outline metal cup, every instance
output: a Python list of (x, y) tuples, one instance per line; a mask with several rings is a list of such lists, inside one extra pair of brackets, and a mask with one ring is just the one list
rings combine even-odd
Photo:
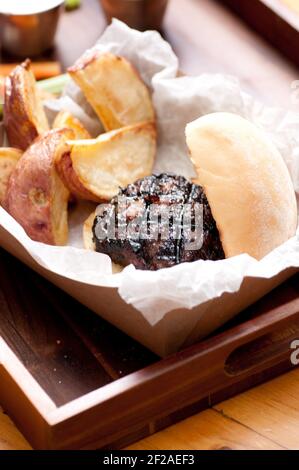
[(164, 16), (167, 6), (168, 0), (100, 0), (108, 22), (109, 24), (114, 17), (122, 21), (132, 28), (143, 31), (149, 29), (161, 30)]
[(0, 12), (0, 38), (2, 49), (15, 56), (22, 57), (31, 57), (39, 55), (48, 49), (53, 46), (56, 31), (63, 0), (49, 2), (53, 6), (46, 10), (40, 11), (37, 6), (37, 11), (29, 14), (16, 14), (8, 12)]

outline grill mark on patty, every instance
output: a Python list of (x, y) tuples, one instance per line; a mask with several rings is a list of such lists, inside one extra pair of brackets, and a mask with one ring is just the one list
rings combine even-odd
[[(97, 224), (102, 224), (104, 215), (97, 215), (93, 225), (93, 239), (98, 252), (108, 254), (115, 263), (125, 266), (131, 264), (140, 269), (156, 270), (184, 262), (191, 262), (199, 259), (208, 260), (219, 260), (225, 258), (217, 227), (208, 202), (202, 187), (191, 183), (183, 177), (166, 174), (148, 176), (120, 190), (118, 195), (112, 199), (109, 205), (109, 214), (108, 221), (114, 217), (115, 227), (115, 239), (110, 238), (99, 239), (96, 235)], [(161, 232), (157, 240), (141, 239), (127, 239), (123, 240), (119, 234), (118, 203), (118, 196), (125, 196), (127, 204), (125, 212), (126, 218), (126, 228), (134, 218), (134, 214), (143, 214), (143, 225), (148, 233), (150, 229), (149, 216), (151, 205), (156, 204), (168, 207), (176, 205), (180, 208), (179, 221), (179, 237), (175, 238), (173, 213), (169, 225), (169, 238), (165, 240), (161, 238)], [(190, 204), (194, 210), (195, 203), (202, 204), (203, 208), (203, 243), (200, 249), (188, 250), (187, 246), (192, 240), (195, 224), (195, 217), (193, 210), (190, 238), (184, 233), (183, 218), (185, 209), (184, 204)]]

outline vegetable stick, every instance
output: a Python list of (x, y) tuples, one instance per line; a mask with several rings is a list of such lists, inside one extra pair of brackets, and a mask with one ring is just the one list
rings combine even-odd
[[(32, 69), (36, 79), (39, 80), (60, 75), (61, 73), (61, 66), (59, 62), (53, 61), (47, 62), (32, 62)], [(0, 76), (8, 76), (11, 72), (18, 64), (0, 64)]]
[(55, 95), (59, 95), (63, 90), (65, 86), (68, 82), (70, 78), (68, 74), (63, 74), (56, 77), (51, 78), (43, 80), (37, 82), (38, 87), (43, 91), (51, 93)]

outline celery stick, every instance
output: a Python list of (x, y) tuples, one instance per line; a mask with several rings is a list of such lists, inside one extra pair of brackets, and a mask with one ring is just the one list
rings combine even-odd
[(70, 79), (68, 75), (66, 74), (65, 74), (55, 77), (43, 80), (37, 82), (38, 87), (45, 91), (46, 91), (53, 94), (58, 95), (62, 92), (65, 86), (68, 82)]
[[(45, 91), (46, 91), (55, 95), (59, 95), (63, 90), (65, 86), (68, 82), (70, 79), (68, 75), (64, 74), (59, 76), (48, 79), (42, 80), (37, 82), (38, 87)], [(0, 102), (0, 120), (3, 116), (3, 103)]]

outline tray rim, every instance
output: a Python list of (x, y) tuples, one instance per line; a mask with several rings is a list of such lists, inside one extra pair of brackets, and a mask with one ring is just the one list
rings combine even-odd
[(251, 29), (257, 32), (275, 47), (279, 51), (288, 57), (294, 63), (299, 66), (299, 55), (297, 46), (299, 35), (299, 17), (290, 7), (279, 0), (242, 0), (242, 2), (235, 0), (218, 0), (218, 2), (233, 11), (237, 16), (245, 21)]
[[(81, 396), (61, 406), (57, 406), (8, 345), (0, 335), (0, 350), (3, 354), (0, 364), (0, 377), (2, 376), (1, 367), (8, 375), (15, 387), (23, 397), (23, 406), (28, 407), (30, 403), (43, 422), (43, 434), (37, 448), (55, 448), (55, 438), (56, 432), (61, 433), (61, 429), (68, 423), (81, 419), (88, 419), (89, 412), (102, 412), (108, 407), (113, 406), (113, 400), (122, 398), (126, 400), (134, 391), (136, 387), (142, 390), (148, 385), (155, 383), (166, 374), (179, 374), (183, 371), (188, 370), (203, 362), (208, 355), (212, 353), (218, 357), (220, 352), (222, 357), (220, 368), (224, 371), (224, 365), (228, 356), (237, 348), (272, 331), (274, 327), (279, 330), (280, 326), (287, 324), (293, 319), (299, 319), (299, 296), (289, 301), (294, 308), (293, 314), (288, 313), (285, 303), (272, 311), (261, 314), (257, 317), (246, 321), (214, 336), (198, 343), (168, 357), (160, 360), (155, 363)], [(176, 387), (172, 392), (177, 394), (192, 385), (196, 386), (197, 378), (192, 374), (188, 374), (189, 382)], [(264, 370), (266, 364), (262, 363), (254, 368), (256, 374)], [(229, 383), (232, 385), (240, 379), (240, 374), (229, 378)], [(209, 391), (208, 397), (219, 390), (216, 385), (214, 390)], [(190, 405), (194, 400), (193, 394), (190, 398)], [(176, 407), (167, 412), (176, 411)], [(0, 392), (0, 399), (5, 394)], [(183, 405), (189, 405), (187, 400)], [(13, 414), (13, 410), (7, 410)], [(124, 415), (128, 414), (126, 409)]]

